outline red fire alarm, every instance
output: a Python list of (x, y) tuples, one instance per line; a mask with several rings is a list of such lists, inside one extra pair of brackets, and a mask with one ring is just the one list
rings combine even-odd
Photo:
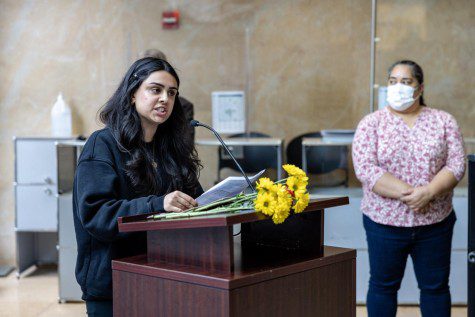
[(179, 26), (179, 15), (180, 15), (178, 10), (173, 10), (175, 11), (164, 11), (162, 14), (162, 25), (163, 29), (177, 29)]

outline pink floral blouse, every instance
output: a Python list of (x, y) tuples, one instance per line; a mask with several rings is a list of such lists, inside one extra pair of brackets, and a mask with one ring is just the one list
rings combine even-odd
[(364, 117), (358, 125), (353, 142), (353, 162), (357, 178), (362, 182), (364, 195), (361, 205), (362, 212), (374, 221), (383, 224), (402, 227), (409, 227), (433, 224), (441, 221), (451, 212), (453, 191), (439, 196), (430, 202), (426, 213), (416, 213), (404, 203), (396, 199), (385, 198), (373, 192), (372, 189), (380, 177), (386, 172), (415, 187), (428, 184), (441, 169), (445, 168), (452, 172), (457, 180), (462, 179), (465, 171), (465, 155), (462, 136), (456, 120), (449, 113), (424, 106), (413, 127), (409, 128), (402, 119), (394, 114), (387, 108), (375, 112)]

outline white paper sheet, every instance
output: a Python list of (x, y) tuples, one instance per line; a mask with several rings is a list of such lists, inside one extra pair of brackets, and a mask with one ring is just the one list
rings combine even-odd
[[(199, 206), (205, 205), (219, 199), (232, 197), (240, 193), (245, 190), (248, 186), (248, 184), (244, 177), (231, 176), (227, 178), (214, 186), (208, 190), (196, 199)], [(263, 174), (265, 170), (263, 170), (252, 176), (248, 179), (253, 183)]]

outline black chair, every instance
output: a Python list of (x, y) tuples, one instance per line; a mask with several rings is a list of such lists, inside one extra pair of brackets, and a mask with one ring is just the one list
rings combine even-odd
[[(228, 146), (232, 152), (236, 159), (243, 169), (245, 173), (256, 173), (262, 170), (271, 168), (275, 169), (277, 164), (277, 158), (275, 146)], [(221, 170), (224, 168), (229, 168), (235, 171), (239, 172), (239, 171), (234, 162), (227, 153), (224, 148), (220, 147), (218, 149), (218, 183), (221, 179)], [(229, 136), (229, 138), (249, 137), (254, 138), (266, 138), (270, 137), (269, 135), (257, 132), (251, 132), (247, 135), (242, 133)]]
[[(348, 186), (348, 146), (314, 146), (306, 148), (307, 166), (307, 173), (312, 174), (324, 174), (332, 172), (339, 169), (343, 170), (345, 172), (345, 176), (343, 180), (335, 185), (342, 185)], [(287, 146), (286, 151), (287, 161), (289, 164), (293, 164), (302, 168), (302, 138), (319, 138), (323, 135), (319, 132), (312, 132), (300, 135), (291, 140)]]

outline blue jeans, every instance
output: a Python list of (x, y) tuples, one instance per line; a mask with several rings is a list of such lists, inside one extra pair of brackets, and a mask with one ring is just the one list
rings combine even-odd
[(87, 313), (88, 317), (111, 317), (113, 316), (112, 309), (112, 301), (86, 301), (86, 305)]
[(453, 230), (456, 219), (455, 212), (452, 211), (450, 215), (441, 222), (432, 225), (413, 227), (397, 227), (379, 224), (364, 215), (363, 222), (367, 237), (370, 268), (370, 274), (369, 287), (367, 295), (367, 308), (369, 317), (396, 316), (397, 306), (397, 295), (404, 273), (408, 255), (412, 258), (416, 277), (420, 291), (420, 306), (421, 312), (424, 317), (450, 316), (451, 300), (448, 282), (449, 280), (451, 247)]

